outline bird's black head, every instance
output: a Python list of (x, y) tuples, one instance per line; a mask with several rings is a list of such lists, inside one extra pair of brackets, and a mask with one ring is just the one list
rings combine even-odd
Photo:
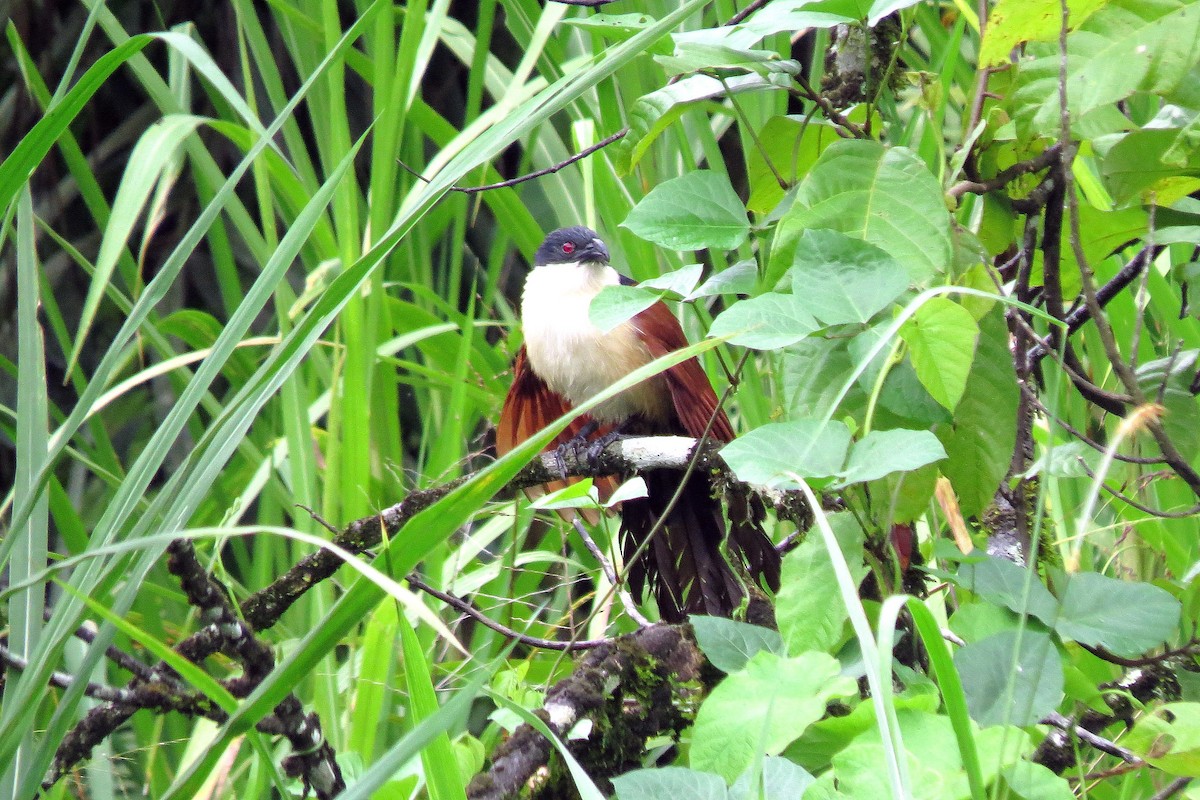
[(545, 265), (582, 262), (598, 262), (608, 264), (610, 257), (607, 248), (596, 232), (583, 226), (576, 226), (554, 230), (547, 237), (535, 253), (534, 265)]

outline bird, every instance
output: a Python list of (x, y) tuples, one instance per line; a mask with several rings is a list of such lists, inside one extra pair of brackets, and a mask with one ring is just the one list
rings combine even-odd
[[(588, 310), (594, 297), (606, 286), (633, 284), (610, 265), (609, 249), (595, 231), (580, 225), (550, 232), (537, 250), (520, 299), (524, 342), (514, 359), (512, 384), (504, 401), (496, 431), (497, 454), (507, 453), (548, 424), (647, 363), (689, 345), (678, 319), (661, 300), (607, 332), (591, 323)], [(695, 468), (681, 483), (681, 472), (657, 470), (645, 474), (646, 497), (622, 501), (619, 537), (630, 589), (640, 601), (648, 587), (665, 622), (684, 622), (689, 614), (730, 617), (747, 595), (746, 579), (764, 582), (773, 592), (779, 589), (780, 557), (762, 527), (763, 507), (757, 499), (731, 498), (728, 526), (708, 471)], [(618, 435), (680, 435), (729, 442), (736, 436), (700, 363), (692, 357), (604, 401), (579, 418), (546, 447), (550, 451), (575, 444), (598, 430), (601, 444)], [(736, 571), (726, 556), (739, 563)]]

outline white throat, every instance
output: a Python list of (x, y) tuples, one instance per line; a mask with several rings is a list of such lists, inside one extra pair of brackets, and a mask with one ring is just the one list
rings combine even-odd
[[(652, 359), (633, 324), (628, 321), (605, 333), (592, 324), (589, 317), (590, 304), (603, 287), (620, 284), (620, 276), (611, 266), (597, 262), (572, 263), (536, 266), (527, 277), (522, 300), (522, 318), (526, 349), (531, 369), (553, 390), (575, 405), (582, 403)], [(591, 415), (603, 422), (620, 422), (636, 413), (658, 420), (668, 412), (666, 388), (660, 377), (641, 384), (594, 409)]]

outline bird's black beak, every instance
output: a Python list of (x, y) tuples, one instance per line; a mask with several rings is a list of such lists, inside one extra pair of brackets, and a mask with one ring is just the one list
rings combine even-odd
[(593, 238), (583, 249), (579, 256), (579, 261), (591, 261), (600, 262), (606, 264), (610, 262), (610, 254), (604, 242), (598, 238)]

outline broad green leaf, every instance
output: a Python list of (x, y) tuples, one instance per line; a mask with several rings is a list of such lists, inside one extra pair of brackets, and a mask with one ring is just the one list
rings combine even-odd
[(758, 143), (747, 153), (747, 169), (750, 193), (746, 206), (752, 211), (763, 214), (772, 212), (784, 197), (787, 188), (780, 185), (780, 177), (789, 188), (807, 173), (818, 157), (828, 146), (841, 139), (834, 126), (817, 119), (809, 120), (780, 115), (769, 120), (758, 133)]
[(614, 155), (618, 170), (623, 175), (630, 174), (658, 137), (687, 111), (707, 101), (744, 92), (776, 87), (757, 73), (726, 78), (724, 82), (705, 75), (693, 75), (640, 97), (629, 110), (628, 121), (630, 133), (615, 146)]
[(713, 171), (698, 170), (667, 181), (655, 187), (632, 209), (622, 225), (641, 238), (659, 245), (677, 250), (696, 250), (712, 248), (727, 250), (735, 249), (746, 241), (750, 229), (745, 209), (726, 176)]
[(826, 704), (830, 699), (856, 693), (856, 685), (852, 679), (839, 675), (840, 665), (828, 654), (811, 652), (789, 659), (769, 652), (760, 652), (746, 663), (745, 670), (727, 676), (705, 700), (696, 716), (689, 762), (693, 768), (716, 773), (731, 782), (752, 764), (757, 754), (775, 755), (804, 732), (807, 727), (824, 715)]
[[(1020, 43), (1034, 41), (1057, 41), (1060, 34), (1061, 24), (1061, 0), (999, 0), (989, 11), (985, 32), (978, 59), (979, 68), (997, 65), (1007, 61), (1011, 51)], [(1069, 0), (1069, 29), (1074, 30), (1109, 0)]]
[(711, 296), (729, 294), (751, 294), (756, 287), (758, 278), (756, 261), (746, 260), (737, 263), (713, 275), (692, 292), (687, 299), (693, 299)]
[(1122, 137), (1105, 155), (1101, 169), (1108, 189), (1118, 203), (1148, 201), (1152, 194), (1158, 205), (1169, 205), (1200, 187), (1200, 149), (1193, 147), (1180, 152), (1180, 163), (1168, 164), (1164, 159), (1176, 146), (1181, 130), (1174, 128), (1138, 129)]
[(683, 798), (694, 798), (698, 800), (727, 800), (728, 793), (725, 780), (716, 774), (675, 766), (667, 766), (655, 768), (635, 770), (613, 778), (612, 783), (618, 800), (679, 800)]
[(660, 276), (642, 281), (640, 286), (649, 289), (657, 289), (674, 293), (685, 299), (690, 298), (703, 274), (704, 267), (700, 264), (690, 264)]
[(689, 618), (698, 645), (710, 662), (723, 672), (731, 673), (741, 669), (750, 658), (760, 651), (782, 653), (782, 642), (779, 631), (730, 619), (692, 614)]
[(721, 456), (741, 481), (778, 488), (795, 488), (795, 482), (785, 474), (794, 473), (803, 478), (825, 478), (835, 476), (841, 472), (850, 443), (850, 431), (843, 423), (835, 421), (825, 424), (812, 420), (782, 423), (770, 423), (744, 434), (722, 448)]
[[(1073, 124), (1139, 91), (1168, 94), (1182, 83), (1198, 59), (1193, 45), (1200, 36), (1200, 5), (1178, 0), (1113, 0), (1092, 14), (1078, 29), (1068, 36), (1067, 93)], [(1017, 87), (1010, 101), (1018, 135), (1024, 139), (1046, 134), (1056, 136), (1060, 123), (1058, 84), (1059, 58), (1057, 44), (1029, 45), (1027, 52), (1034, 60), (1022, 64)]]
[[(729, 790), (729, 800), (798, 800), (815, 779), (808, 771), (784, 757), (776, 756), (766, 756), (762, 758), (761, 775), (755, 775), (753, 768), (740, 776)], [(753, 787), (757, 787), (761, 793), (751, 791)], [(668, 800), (681, 800), (677, 797)]]
[[(845, 340), (810, 337), (784, 350), (782, 375), (783, 393), (783, 405), (790, 419), (819, 417), (835, 399), (853, 368), (853, 364)], [(849, 409), (865, 408), (865, 393), (856, 385), (841, 407), (842, 413), (850, 413)]]
[(989, 556), (984, 561), (963, 563), (958, 570), (957, 583), (990, 602), (1003, 606), (1019, 614), (1027, 614), (1036, 617), (1048, 626), (1054, 626), (1059, 613), (1059, 603), (1041, 581), (1035, 572), (1002, 558)]
[[(995, 309), (980, 322), (979, 344), (963, 396), (955, 410), (954, 419), (950, 425), (939, 426), (936, 432), (946, 449), (948, 460), (940, 465), (941, 471), (951, 482), (958, 497), (961, 511), (967, 517), (978, 515), (991, 503), (996, 490), (1009, 468), (1016, 436), (1015, 418), (1018, 400), (1018, 390), (1002, 312)], [(1013, 421), (1000, 425), (999, 420)]]
[(968, 311), (960, 305), (944, 297), (934, 297), (925, 302), (901, 329), (900, 334), (909, 347), (911, 362), (921, 383), (938, 402), (950, 411), (954, 411), (963, 395), (971, 368), (980, 329)]
[(981, 725), (1010, 725), (1026, 726), (1035, 724), (1057, 707), (1063, 696), (1063, 676), (1060, 658), (1049, 635), (1039, 631), (1027, 629), (1023, 631), (1005, 631), (967, 645), (955, 652), (954, 661), (959, 671), (972, 718)]
[(1120, 656), (1135, 657), (1172, 639), (1178, 631), (1181, 607), (1179, 601), (1163, 589), (1147, 583), (1123, 581), (1092, 572), (1081, 572), (1070, 576), (1060, 599), (1060, 613), (1054, 626), (1059, 635), (1085, 644), (1102, 647)]
[(763, 350), (774, 350), (798, 342), (819, 328), (818, 324), (794, 295), (769, 292), (758, 296), (742, 300), (734, 304), (715, 319), (710, 329), (710, 336), (729, 336), (732, 343), (746, 347)]
[(604, 287), (593, 299), (589, 307), (589, 319), (593, 325), (603, 331), (610, 331), (622, 323), (648, 308), (661, 299), (662, 294), (639, 287), (619, 285)]
[[(828, 550), (819, 536), (808, 535), (795, 549), (784, 557), (781, 570), (780, 590), (776, 595), (776, 617), (780, 633), (789, 653), (798, 654), (807, 650), (829, 651), (842, 642), (848, 615), (840, 593)], [(829, 521), (857, 584), (866, 576), (866, 568), (862, 559), (864, 532), (852, 514), (844, 512), (829, 515)]]
[(860, 440), (853, 443), (842, 479), (843, 485), (876, 480), (894, 472), (914, 470), (946, 458), (944, 447), (931, 432), (899, 429), (872, 431)]
[(1142, 715), (1122, 743), (1153, 765), (1172, 775), (1200, 777), (1200, 703), (1186, 702), (1166, 703), (1152, 712)]
[(1021, 800), (1074, 800), (1075, 795), (1066, 779), (1040, 764), (1022, 759), (1004, 767), (1000, 772), (1000, 776), (1011, 793)]
[(895, 300), (909, 285), (908, 275), (902, 265), (881, 249), (865, 241), (831, 230), (806, 230), (796, 247), (791, 273), (793, 293), (805, 308), (824, 324), (864, 323)]
[[(569, 18), (562, 20), (562, 24), (569, 25), (595, 33), (611, 41), (623, 41), (638, 33), (657, 21), (648, 15), (638, 13), (616, 14), (597, 13), (586, 17)], [(672, 52), (673, 46), (669, 37), (665, 35), (647, 48), (649, 52), (664, 54)]]
[(865, 240), (887, 252), (903, 265), (911, 282), (923, 284), (950, 266), (951, 250), (949, 217), (938, 180), (915, 154), (903, 147), (888, 147), (873, 141), (841, 140), (826, 148), (797, 190), (795, 200), (778, 227), (765, 285), (774, 286), (794, 261), (795, 250), (804, 231), (811, 229), (831, 229)]
[(672, 54), (666, 55), (657, 55), (653, 57), (670, 76), (717, 69), (743, 69), (764, 74), (781, 71), (795, 73), (800, 70), (797, 62), (781, 59), (778, 53), (766, 50), (741, 48), (699, 41), (678, 41)]

